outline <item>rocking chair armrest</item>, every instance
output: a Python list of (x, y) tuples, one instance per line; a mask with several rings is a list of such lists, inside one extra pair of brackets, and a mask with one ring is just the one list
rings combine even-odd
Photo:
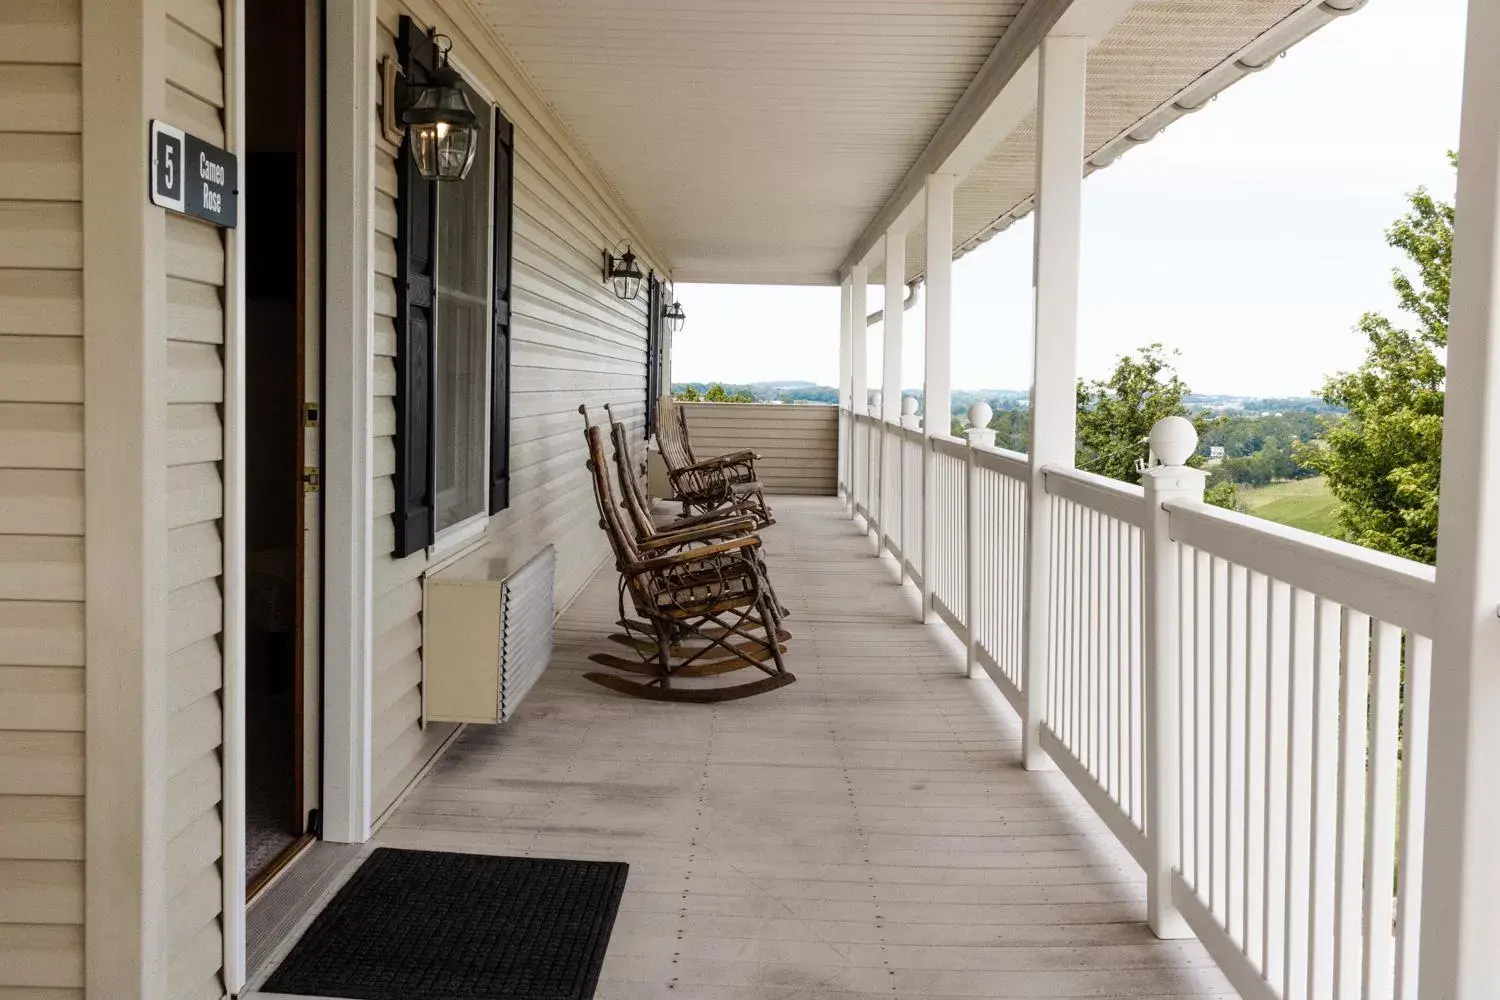
[(761, 458), (758, 452), (751, 449), (743, 450), (722, 455), (716, 456), (713, 460), (726, 463), (737, 464), (744, 462), (752, 462)]
[(686, 530), (665, 532), (650, 539), (638, 541), (637, 548), (647, 551), (707, 540), (731, 538), (754, 532), (756, 522), (753, 518), (742, 517), (735, 519)]
[(752, 535), (746, 537), (728, 540), (711, 545), (667, 555), (629, 564), (627, 571), (629, 575), (636, 576), (653, 573), (660, 570), (702, 561), (714, 556), (725, 555), (761, 546), (761, 539), (757, 536)]
[(700, 461), (692, 465), (684, 466), (671, 470), (669, 474), (674, 477), (684, 473), (721, 471), (727, 467), (749, 464), (754, 458), (737, 458), (732, 457), (721, 457)]
[(668, 527), (661, 529), (664, 534), (677, 533), (703, 527), (716, 526), (724, 530), (734, 530), (735, 522), (749, 521), (753, 530), (755, 519), (748, 515), (717, 510), (711, 512), (678, 518)]

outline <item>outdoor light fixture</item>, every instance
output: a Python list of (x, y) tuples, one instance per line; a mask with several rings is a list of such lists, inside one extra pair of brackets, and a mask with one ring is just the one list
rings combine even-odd
[(626, 243), (624, 253), (617, 258), (610, 249), (603, 252), (604, 264), (603, 271), (605, 283), (611, 283), (618, 298), (629, 301), (637, 298), (641, 284), (645, 277), (638, 264), (635, 256)]
[(452, 41), (439, 33), (428, 36), (436, 53), (436, 65), (421, 82), (410, 81), (405, 85), (406, 99), (401, 119), (405, 125), (412, 155), (423, 178), (435, 181), (454, 181), (466, 178), (476, 156), (480, 131), (479, 120), (462, 88), (459, 76), (447, 63)]
[(680, 332), (685, 322), (685, 312), (680, 302), (675, 300), (665, 310), (663, 317), (672, 333)]

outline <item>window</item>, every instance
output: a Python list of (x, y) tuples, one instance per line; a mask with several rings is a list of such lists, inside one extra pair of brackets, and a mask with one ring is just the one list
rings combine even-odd
[[(493, 194), (490, 143), (481, 141), (470, 173), (465, 180), (438, 184), (434, 377), (435, 530), (438, 534), (488, 512), (488, 491), (491, 306), (491, 203)], [(464, 88), (473, 108), (486, 109), (487, 103), (465, 84)]]
[[(509, 374), (513, 135), (511, 123), (465, 82), (466, 96), (488, 129), (465, 180), (436, 183), (422, 179), (404, 142), (398, 163), (395, 539), (394, 555), (399, 558), (433, 545), (440, 533), (480, 523), (509, 505)], [(420, 80), (432, 70), (435, 55), (428, 37), (403, 16), (397, 47), (408, 79)]]

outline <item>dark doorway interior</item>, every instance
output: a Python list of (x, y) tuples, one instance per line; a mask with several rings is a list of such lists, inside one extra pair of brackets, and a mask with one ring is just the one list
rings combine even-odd
[(303, 591), (303, 467), (305, 280), (304, 179), (306, 175), (306, 0), (260, 0), (246, 6), (246, 277), (247, 517), (246, 810), (247, 882), (251, 895), (303, 844), (308, 827), (303, 785), (304, 740), (313, 735), (303, 732)]

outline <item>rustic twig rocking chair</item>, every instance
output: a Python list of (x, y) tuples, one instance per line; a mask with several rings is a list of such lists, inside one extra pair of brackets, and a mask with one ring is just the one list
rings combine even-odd
[[(635, 642), (636, 661), (601, 653), (590, 657), (594, 662), (630, 673), (649, 675), (650, 680), (641, 683), (616, 674), (589, 672), (586, 679), (630, 696), (662, 701), (721, 702), (763, 693), (792, 683), (796, 678), (785, 668), (777, 628), (776, 608), (755, 553), (761, 541), (751, 534), (727, 538), (718, 529), (708, 528), (638, 539), (622, 516), (610, 482), (601, 428), (587, 425), (588, 464), (603, 528), (611, 543), (621, 577), (619, 592), (620, 621)], [(747, 683), (712, 687), (683, 687), (678, 679), (711, 676), (753, 667), (767, 676)]]
[[(609, 404), (604, 405), (610, 419), (615, 468), (625, 510), (634, 529), (637, 540), (646, 539), (658, 540), (668, 536), (682, 537), (684, 532), (692, 532), (699, 538), (735, 538), (754, 533), (758, 526), (755, 518), (733, 508), (729, 508), (661, 523), (653, 516), (651, 500), (641, 485), (640, 470), (630, 439), (630, 431), (626, 424), (616, 419)], [(765, 585), (772, 599), (772, 606), (778, 624), (790, 614), (777, 598), (771, 584), (760, 550), (756, 548), (754, 558), (761, 569)], [(784, 631), (778, 631), (780, 637), (784, 642), (790, 635)], [(625, 640), (623, 636), (610, 636), (617, 641)]]
[(671, 397), (664, 397), (658, 402), (656, 435), (676, 499), (683, 504), (684, 517), (691, 516), (694, 511), (713, 512), (728, 508), (755, 517), (760, 528), (776, 523), (756, 476), (755, 463), (759, 456), (749, 449), (700, 461), (694, 456), (689, 440), (685, 412)]

